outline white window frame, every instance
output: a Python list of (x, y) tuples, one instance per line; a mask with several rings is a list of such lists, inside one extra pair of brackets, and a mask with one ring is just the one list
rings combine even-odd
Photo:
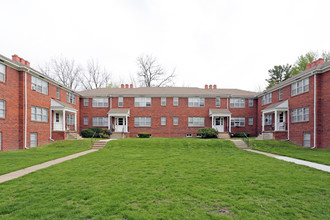
[(35, 132), (31, 132), (30, 135), (30, 146), (31, 148), (39, 146), (38, 145), (38, 133)]
[(230, 108), (245, 108), (245, 99), (243, 98), (230, 98)]
[(299, 108), (291, 110), (291, 121), (292, 123), (301, 122), (305, 122), (309, 121), (309, 107), (302, 107), (304, 108)]
[(60, 88), (58, 87), (56, 87), (56, 98), (59, 99), (60, 99)]
[(221, 107), (221, 98), (220, 97), (216, 97), (216, 107)]
[(205, 118), (203, 117), (188, 117), (188, 127), (204, 127), (205, 125)]
[(31, 121), (44, 122), (48, 122), (48, 114), (49, 110), (48, 109), (35, 106), (31, 106)]
[(249, 99), (249, 107), (253, 107), (254, 105), (254, 99)]
[(264, 116), (264, 125), (272, 125), (272, 114), (267, 114), (265, 115)]
[(107, 107), (109, 106), (109, 102), (108, 98), (93, 98), (92, 101), (92, 106), (98, 108), (102, 108)]
[(307, 132), (304, 132), (303, 135), (303, 146), (306, 147), (311, 147), (311, 133)]
[(73, 93), (67, 92), (67, 102), (69, 103), (76, 104), (76, 97)]
[(88, 125), (88, 121), (89, 123), (88, 118), (89, 117), (83, 117), (83, 123), (84, 125)]
[(177, 126), (179, 123), (179, 118), (176, 116), (174, 116), (173, 119), (173, 125)]
[(272, 103), (272, 93), (269, 93), (263, 96), (262, 97), (262, 105), (266, 105)]
[(44, 94), (48, 95), (48, 82), (45, 81), (41, 79), (34, 76), (31, 76), (31, 89), (41, 93)]
[(161, 106), (166, 106), (166, 97), (161, 97)]
[(205, 107), (205, 98), (199, 97), (189, 97), (188, 100), (188, 107)]
[(282, 100), (283, 98), (283, 89), (281, 87), (279, 90), (279, 100)]
[(135, 97), (134, 104), (135, 102), (135, 107), (151, 107), (151, 97)]
[(6, 66), (2, 64), (0, 64), (0, 82), (6, 82)]
[(166, 125), (166, 117), (161, 117), (161, 125), (164, 126)]
[(4, 100), (0, 100), (0, 118), (6, 118), (6, 101)]
[(75, 125), (75, 119), (74, 115), (70, 114), (67, 114), (66, 117), (66, 124), (69, 125)]
[(248, 121), (248, 125), (252, 126), (253, 124), (253, 117), (249, 117)]
[(106, 117), (93, 117), (92, 119), (92, 123), (94, 127), (107, 127), (108, 125), (108, 118)]
[(179, 104), (179, 98), (177, 97), (173, 97), (173, 106), (178, 106)]
[(151, 127), (151, 117), (134, 117), (134, 126), (137, 127)]
[(232, 127), (245, 127), (245, 117), (231, 117), (231, 122), (230, 122)]
[(83, 105), (85, 106), (89, 106), (89, 98), (84, 98), (83, 101)]
[(309, 91), (309, 78), (305, 78), (305, 79), (300, 80), (291, 84), (291, 96), (295, 96)]
[(123, 107), (124, 105), (124, 97), (118, 97), (118, 107)]

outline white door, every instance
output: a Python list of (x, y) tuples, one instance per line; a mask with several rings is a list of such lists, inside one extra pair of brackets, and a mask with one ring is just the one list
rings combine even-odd
[(284, 112), (279, 112), (277, 117), (278, 123), (278, 130), (285, 130), (285, 116)]
[(124, 117), (116, 117), (115, 120), (115, 132), (127, 132), (125, 131), (126, 121)]
[(224, 118), (222, 117), (214, 117), (213, 126), (213, 128), (217, 130), (219, 132), (224, 132)]
[(53, 130), (56, 131), (63, 131), (63, 116), (62, 112), (54, 111), (53, 118)]

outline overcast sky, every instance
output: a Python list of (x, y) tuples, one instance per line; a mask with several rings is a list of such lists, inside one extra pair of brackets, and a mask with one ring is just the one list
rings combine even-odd
[(76, 1), (70, 0), (33, 0), (1, 0), (1, 9), (0, 54), (11, 57), (14, 53), (31, 62), (32, 67), (42, 64), (54, 57), (60, 55), (74, 59), (83, 65), (91, 58), (96, 59), (110, 71), (114, 82), (130, 83), (130, 75), (135, 76), (137, 71), (136, 58), (143, 54), (150, 54), (158, 58), (159, 62), (169, 70), (176, 68), (176, 86), (187, 86), (202, 87), (206, 84), (216, 84), (220, 88), (237, 88), (254, 91), (265, 87), (269, 69), (276, 65), (295, 62), (298, 56), (311, 50), (330, 51), (330, 19), (329, 15), (330, 1), (308, 0), (286, 1), (251, 1), (189, 0), (185, 1), (177, 0), (103, 0)]

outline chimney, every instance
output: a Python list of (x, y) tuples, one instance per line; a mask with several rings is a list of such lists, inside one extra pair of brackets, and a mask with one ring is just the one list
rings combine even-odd
[(133, 88), (133, 84), (130, 84), (130, 88)]
[(15, 61), (20, 62), (20, 60), (19, 56), (15, 54), (16, 55), (12, 55), (12, 60)]
[(25, 63), (26, 66), (30, 67), (30, 62), (26, 60)]
[(25, 60), (17, 55), (15, 54), (13, 55), (12, 56), (12, 60), (15, 61), (19, 62), (29, 67), (30, 67), (30, 62), (26, 60)]
[(317, 60), (312, 62), (313, 63), (309, 63), (306, 67), (306, 69), (309, 69), (319, 64), (323, 64), (324, 62), (325, 61), (321, 58)]
[(208, 89), (208, 85), (206, 83), (205, 85), (205, 89)]
[(214, 83), (213, 88), (213, 89), (217, 89), (217, 87)]
[(126, 83), (125, 88), (129, 88), (129, 85), (127, 84)]
[(22, 58), (20, 58), (20, 61), (18, 61), (25, 65), (25, 60)]
[(121, 84), (121, 88), (124, 88), (124, 84)]
[(210, 89), (212, 89), (212, 85), (210, 83), (209, 88)]

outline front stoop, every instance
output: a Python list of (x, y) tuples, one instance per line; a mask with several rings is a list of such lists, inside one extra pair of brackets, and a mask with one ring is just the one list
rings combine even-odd
[(66, 140), (79, 140), (84, 139), (76, 132), (67, 132), (66, 135)]
[(236, 139), (231, 139), (231, 140), (238, 148), (243, 149), (250, 149), (244, 141)]
[(122, 139), (126, 138), (126, 134), (129, 134), (127, 132), (123, 133), (124, 132), (113, 132), (111, 135), (111, 139)]
[(217, 137), (221, 139), (230, 139), (230, 137), (229, 133), (223, 132), (219, 132)]
[(274, 139), (274, 135), (273, 132), (263, 132), (263, 133), (259, 135), (256, 139), (257, 140), (272, 140)]

